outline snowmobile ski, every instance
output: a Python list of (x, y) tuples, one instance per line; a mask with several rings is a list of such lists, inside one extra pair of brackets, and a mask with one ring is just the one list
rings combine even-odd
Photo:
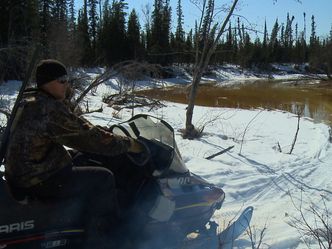
[(249, 205), (242, 213), (236, 221), (235, 221), (229, 226), (219, 234), (220, 248), (223, 249), (232, 249), (235, 240), (249, 227), (253, 212), (253, 207)]

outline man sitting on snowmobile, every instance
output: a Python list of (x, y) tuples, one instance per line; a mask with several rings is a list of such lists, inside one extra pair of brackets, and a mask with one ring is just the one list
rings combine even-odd
[(63, 102), (68, 86), (68, 78), (66, 68), (61, 62), (54, 60), (43, 60), (37, 65), (36, 72), (37, 89), (26, 92), (21, 102), (11, 129), (10, 139), (6, 156), (5, 171), (6, 179), (13, 192), (38, 198), (44, 200), (56, 198), (69, 198), (77, 195), (89, 201), (90, 208), (88, 216), (93, 217), (100, 222), (105, 221), (105, 225), (115, 223), (118, 211), (113, 174), (108, 169), (100, 167), (86, 167), (73, 166), (72, 158), (64, 147), (65, 146), (84, 152), (109, 156), (113, 156), (128, 152), (138, 153), (142, 151), (142, 145), (133, 139), (116, 135), (106, 131), (73, 114)]

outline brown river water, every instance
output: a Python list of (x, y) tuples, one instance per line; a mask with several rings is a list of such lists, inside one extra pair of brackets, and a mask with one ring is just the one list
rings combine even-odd
[[(307, 80), (297, 81), (260, 80), (258, 81), (248, 81), (242, 84), (235, 84), (227, 86), (222, 86), (215, 84), (205, 84), (200, 86), (198, 95), (196, 99), (196, 105), (216, 107), (226, 107), (248, 109), (254, 108), (277, 109), (288, 111), (296, 113), (297, 107), (303, 108), (303, 115), (312, 118), (318, 122), (325, 122), (332, 126), (332, 81), (322, 81), (320, 82)], [(188, 103), (188, 86), (174, 86), (161, 89), (155, 89), (140, 91), (140, 94), (159, 99), (180, 103)]]

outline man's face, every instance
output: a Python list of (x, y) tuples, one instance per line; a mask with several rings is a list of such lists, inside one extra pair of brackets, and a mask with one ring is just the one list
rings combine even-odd
[(65, 99), (68, 86), (68, 80), (67, 76), (63, 76), (48, 83), (43, 86), (43, 89), (53, 96), (58, 100), (63, 100)]
[(57, 84), (56, 91), (54, 95), (55, 98), (59, 100), (63, 100), (65, 99), (68, 86), (68, 81), (67, 81), (63, 83), (60, 83), (57, 79)]

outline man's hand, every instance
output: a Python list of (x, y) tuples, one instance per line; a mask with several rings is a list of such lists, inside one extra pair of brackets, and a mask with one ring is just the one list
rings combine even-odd
[(145, 150), (144, 145), (141, 144), (141, 143), (134, 139), (131, 139), (130, 142), (131, 143), (129, 148), (128, 151), (134, 153), (140, 153), (144, 151)]

